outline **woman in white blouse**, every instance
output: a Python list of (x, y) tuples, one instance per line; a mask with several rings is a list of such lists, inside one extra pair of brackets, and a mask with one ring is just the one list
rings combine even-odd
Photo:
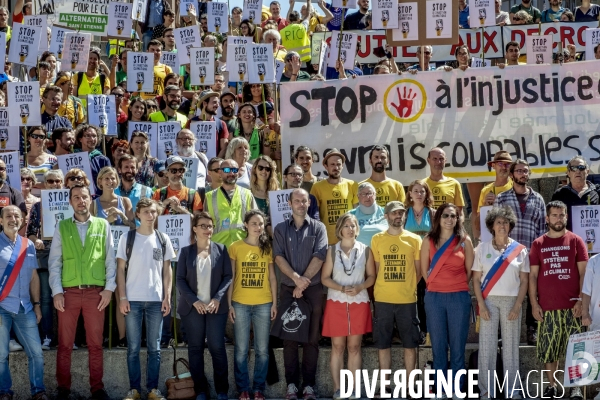
[(327, 256), (321, 272), (321, 280), (323, 285), (329, 288), (324, 314), (322, 335), (332, 338), (332, 348), (330, 366), (335, 390), (334, 399), (340, 399), (340, 371), (343, 367), (344, 353), (348, 348), (348, 369), (352, 371), (361, 369), (362, 360), (361, 349), (362, 335), (372, 331), (371, 313), (367, 289), (375, 283), (375, 263), (370, 248), (356, 240), (359, 234), (359, 224), (354, 214), (346, 213), (338, 219), (335, 232), (337, 237), (340, 241), (335, 245), (329, 247)]
[[(514, 382), (519, 369), (519, 346), (522, 304), (528, 289), (528, 278), (530, 270), (527, 248), (508, 237), (516, 223), (516, 216), (510, 207), (495, 207), (486, 215), (485, 224), (493, 237), (491, 241), (480, 243), (475, 252), (475, 260), (472, 268), (474, 291), (478, 301), (480, 320), (478, 366), (481, 376), (486, 376), (496, 369), (498, 334), (498, 325), (500, 324), (502, 340), (502, 353), (504, 369), (508, 373), (508, 382)], [(479, 383), (481, 399), (488, 399), (494, 397), (494, 388), (488, 388), (488, 379), (481, 379)], [(521, 398), (516, 390), (508, 398)]]

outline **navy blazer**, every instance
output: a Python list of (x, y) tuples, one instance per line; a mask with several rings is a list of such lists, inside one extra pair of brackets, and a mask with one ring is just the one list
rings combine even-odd
[[(194, 310), (193, 303), (198, 301), (197, 292), (197, 245), (193, 244), (183, 248), (179, 257), (176, 276), (176, 285), (181, 295), (177, 310), (181, 317), (188, 315), (190, 311)], [(211, 299), (219, 300), (220, 304), (217, 314), (228, 313), (228, 305), (226, 295), (229, 286), (232, 282), (232, 272), (231, 261), (227, 250), (224, 245), (213, 242), (211, 242), (210, 248), (211, 270), (211, 278), (210, 291)]]

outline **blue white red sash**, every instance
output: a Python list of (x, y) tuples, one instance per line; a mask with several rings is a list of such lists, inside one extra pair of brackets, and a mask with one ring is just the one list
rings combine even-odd
[[(434, 269), (438, 264), (443, 265), (449, 256), (454, 253), (455, 241), (457, 241), (456, 235), (454, 233), (435, 253), (430, 263), (427, 280), (428, 285), (435, 276), (439, 272), (440, 268)], [(433, 241), (430, 245), (434, 246)]]
[(482, 294), (484, 299), (486, 299), (492, 289), (506, 270), (510, 264), (521, 252), (525, 247), (525, 246), (514, 241), (509, 244), (504, 253), (500, 255), (486, 275), (484, 280), (481, 285)]
[(21, 269), (24, 263), (25, 257), (27, 253), (28, 240), (24, 239), (19, 235), (17, 235), (16, 243), (3, 275), (0, 280), (0, 301), (4, 300), (10, 293), (19, 275)]

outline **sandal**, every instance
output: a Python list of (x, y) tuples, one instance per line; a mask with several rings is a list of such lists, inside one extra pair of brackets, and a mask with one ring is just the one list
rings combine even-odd
[(247, 391), (243, 391), (245, 392), (240, 393), (239, 398), (239, 400), (251, 400), (250, 397), (249, 392)]
[(254, 400), (265, 400), (265, 397), (262, 392), (258, 391), (255, 391), (254, 394)]

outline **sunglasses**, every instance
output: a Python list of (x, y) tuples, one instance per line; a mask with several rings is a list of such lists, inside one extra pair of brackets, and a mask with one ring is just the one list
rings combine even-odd
[(457, 215), (455, 214), (451, 214), (443, 213), (442, 216), (443, 219), (451, 218), (452, 219), (456, 219), (457, 217)]
[(579, 165), (575, 166), (569, 166), (568, 169), (573, 172), (580, 171), (584, 171), (588, 168), (584, 165)]
[(113, 95), (117, 98), (123, 98), (124, 96), (124, 94), (117, 94), (119, 93)]
[(272, 170), (272, 168), (268, 166), (266, 166), (258, 165), (257, 167), (258, 171), (264, 171), (271, 172)]
[(0, 167), (0, 172), (5, 172), (6, 171), (6, 167)]
[(62, 183), (62, 181), (58, 179), (56, 180), (52, 179), (48, 179), (47, 178), (46, 183), (51, 184), (58, 184)]
[(180, 173), (182, 174), (185, 173), (186, 169), (185, 167), (180, 167), (182, 168), (173, 168), (169, 169), (169, 172), (173, 174)]
[(42, 140), (46, 138), (46, 136), (45, 135), (31, 134), (30, 133), (29, 138), (38, 140)]
[(286, 174), (286, 176), (290, 176), (296, 178), (301, 177), (304, 175), (301, 173), (290, 173)]
[(73, 181), (83, 181), (84, 178), (80, 176), (72, 176), (68, 177), (68, 180), (72, 182)]
[(225, 167), (226, 168), (221, 168), (222, 171), (227, 174), (232, 173), (237, 174), (239, 172), (239, 168)]
[(160, 171), (162, 172), (158, 172), (157, 175), (161, 178), (165, 177), (164, 176), (164, 171)]
[(21, 177), (21, 182), (33, 182), (33, 179), (30, 177)]

